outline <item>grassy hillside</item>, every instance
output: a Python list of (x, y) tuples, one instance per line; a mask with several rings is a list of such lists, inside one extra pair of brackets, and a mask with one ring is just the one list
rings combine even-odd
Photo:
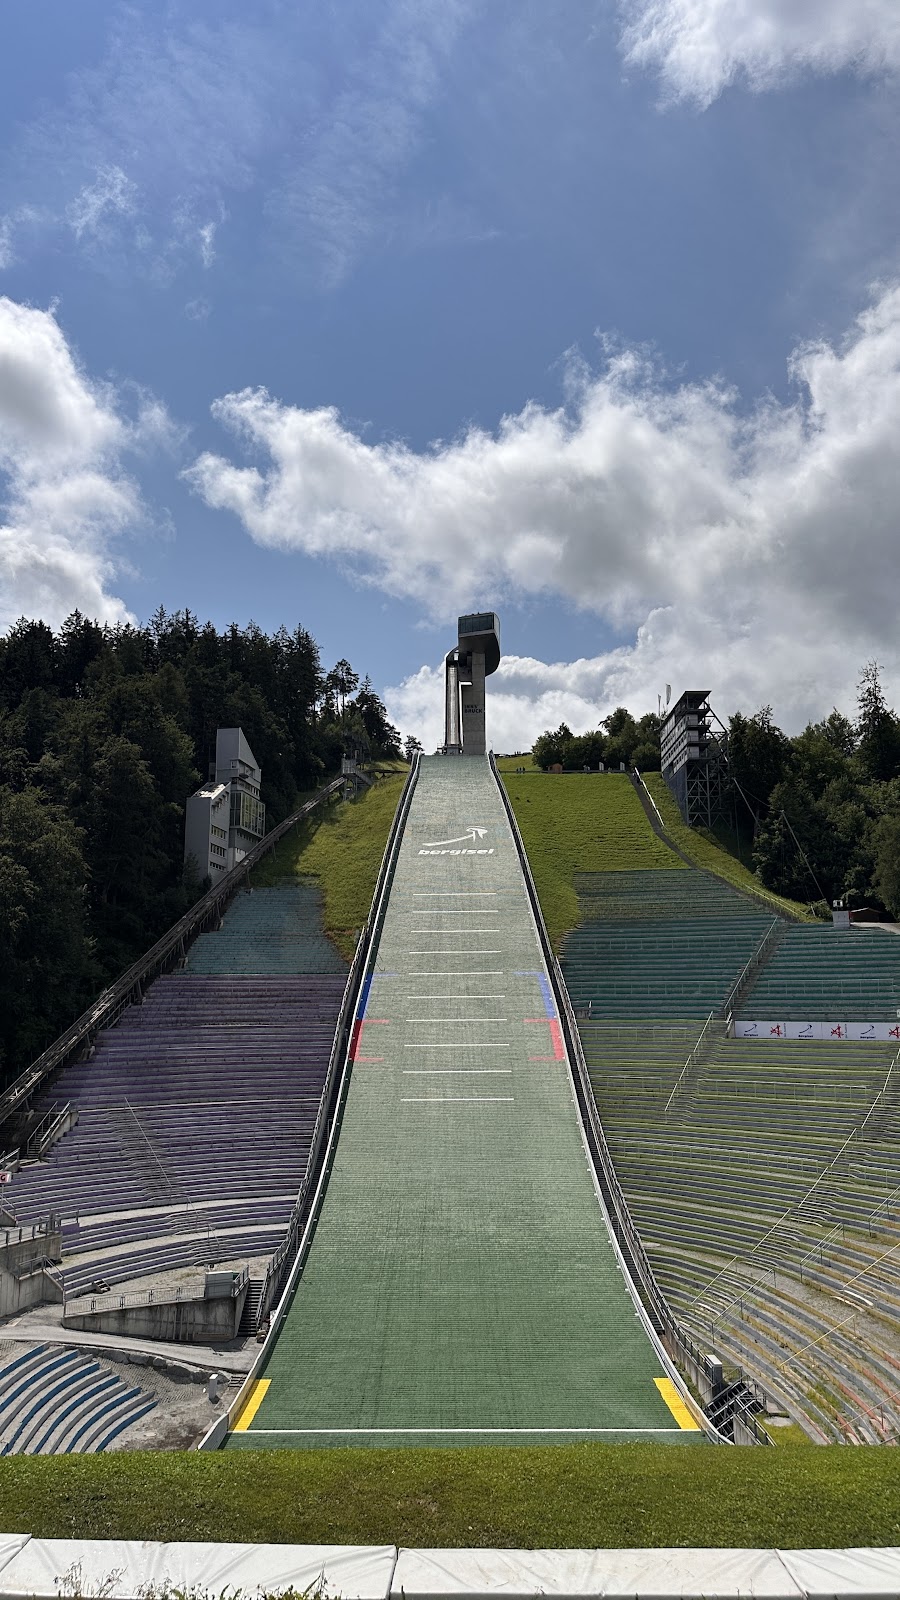
[(518, 769), (523, 768), (530, 773), (537, 773), (541, 770), (534, 764), (531, 752), (527, 752), (521, 755), (513, 756), (498, 756), (496, 760), (498, 769), (501, 773), (515, 773)]
[(521, 832), (550, 936), (556, 950), (563, 935), (581, 920), (573, 881), (575, 872), (592, 872), (683, 868), (683, 862), (654, 835), (630, 779), (625, 774), (517, 776), (506, 771), (502, 776)]
[(291, 831), (253, 873), (253, 884), (264, 887), (294, 876), (317, 876), (324, 898), (325, 930), (348, 961), (353, 957), (359, 932), (368, 915), (383, 852), (406, 776), (406, 769), (379, 780), (356, 801), (329, 806), (321, 814)]
[(115, 1453), (81, 1457), (7, 1457), (0, 1480), (0, 1528), (47, 1538), (83, 1538), (373, 1544), (467, 1547), (739, 1547), (894, 1546), (900, 1544), (900, 1491), (894, 1452), (876, 1447), (819, 1449), (679, 1448), (666, 1445), (581, 1445), (518, 1448), (274, 1450), (219, 1453)]
[(719, 846), (707, 833), (690, 828), (685, 825), (675, 802), (660, 773), (646, 773), (643, 778), (662, 816), (665, 827), (673, 841), (697, 866), (713, 872), (735, 887), (750, 893), (772, 906), (773, 911), (779, 911), (802, 920), (816, 920), (805, 905), (783, 898), (765, 888), (753, 873), (737, 859)]

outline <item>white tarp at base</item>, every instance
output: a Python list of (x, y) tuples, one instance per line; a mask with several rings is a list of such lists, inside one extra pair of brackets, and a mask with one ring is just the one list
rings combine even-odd
[(108, 1600), (131, 1600), (149, 1587), (208, 1590), (211, 1597), (219, 1597), (224, 1589), (241, 1589), (253, 1596), (261, 1588), (269, 1592), (291, 1588), (300, 1591), (324, 1581), (328, 1595), (347, 1600), (387, 1600), (395, 1563), (396, 1547), (232, 1544), (30, 1539), (0, 1570), (0, 1600), (29, 1596), (102, 1595)]
[(659, 1550), (564, 1550), (526, 1551), (454, 1550), (402, 1550), (395, 1571), (391, 1595), (409, 1600), (436, 1600), (455, 1595), (525, 1597), (545, 1595), (557, 1600), (583, 1600), (596, 1596), (649, 1600), (688, 1596), (719, 1597), (763, 1597), (767, 1600), (803, 1600), (804, 1592), (793, 1580), (774, 1551), (665, 1549)]
[(462, 1595), (526, 1600), (541, 1595), (557, 1600), (679, 1600), (702, 1596), (704, 1600), (813, 1600), (860, 1600), (900, 1596), (900, 1550), (805, 1551), (688, 1549), (649, 1550), (400, 1550), (391, 1591), (394, 1600), (439, 1600)]
[(750, 1549), (570, 1550), (396, 1550), (394, 1546), (368, 1547), (52, 1540), (0, 1534), (0, 1600), (61, 1600), (70, 1595), (103, 1595), (106, 1600), (137, 1600), (153, 1586), (157, 1592), (176, 1589), (214, 1600), (241, 1590), (246, 1597), (323, 1587), (323, 1594), (335, 1600), (449, 1600), (465, 1594), (475, 1600), (528, 1600), (541, 1595), (557, 1600), (750, 1600), (881, 1600), (900, 1596), (900, 1548), (783, 1551)]
[[(0, 1573), (29, 1541), (31, 1536), (27, 1534), (0, 1534)], [(0, 1585), (2, 1585), (2, 1578), (0, 1578)]]
[(801, 1550), (780, 1552), (782, 1560), (809, 1600), (831, 1600), (836, 1597), (858, 1600), (883, 1600), (887, 1597), (900, 1595), (900, 1548), (885, 1547), (847, 1550)]

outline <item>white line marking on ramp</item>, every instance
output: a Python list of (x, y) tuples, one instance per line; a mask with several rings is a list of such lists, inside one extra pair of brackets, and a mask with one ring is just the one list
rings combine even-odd
[(407, 1019), (407, 1023), (421, 1023), (450, 1024), (458, 1025), (484, 1022), (491, 1023), (508, 1023), (508, 1018), (482, 1016), (478, 1018), (451, 1018), (453, 1019), (431, 1017), (427, 1018), (413, 1017)]
[(432, 1050), (442, 1048), (458, 1050), (466, 1049), (509, 1048), (509, 1042), (468, 1042), (440, 1043), (405, 1043), (402, 1048), (422, 1050)]
[(480, 915), (487, 914), (500, 915), (499, 910), (495, 908), (473, 908), (470, 910), (437, 908), (433, 911), (426, 909), (413, 909), (412, 915)]
[(454, 1068), (450, 1069), (402, 1069), (404, 1075), (512, 1075), (512, 1069), (477, 1069)]
[(445, 1103), (514, 1103), (514, 1097), (401, 1097), (401, 1103), (422, 1103), (426, 1104)]
[(637, 1434), (644, 1435), (655, 1434), (682, 1433), (679, 1428), (647, 1427), (499, 1427), (437, 1427), (323, 1428), (288, 1429), (258, 1428), (251, 1426), (247, 1433), (293, 1436), (348, 1435), (426, 1435), (430, 1434), (469, 1435), (513, 1435), (524, 1434), (553, 1435)]
[[(424, 954), (440, 954), (444, 955), (454, 953), (444, 950), (418, 950), (414, 951), (407, 951), (406, 953), (413, 956), (420, 956)], [(502, 949), (498, 948), (483, 948), (476, 952), (481, 954), (488, 953), (502, 953)], [(468, 958), (471, 953), (464, 949), (457, 953), (464, 958)], [(497, 931), (496, 930), (468, 930), (471, 931)], [(436, 974), (409, 974), (412, 975), (438, 975)]]

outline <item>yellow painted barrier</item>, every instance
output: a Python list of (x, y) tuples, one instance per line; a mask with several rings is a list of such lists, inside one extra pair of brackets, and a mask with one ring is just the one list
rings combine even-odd
[(657, 1377), (654, 1382), (662, 1397), (681, 1429), (687, 1431), (701, 1431), (700, 1426), (681, 1397), (674, 1383), (668, 1378)]
[(248, 1430), (270, 1386), (271, 1379), (259, 1379), (253, 1385), (248, 1396), (247, 1400), (234, 1424), (233, 1432), (242, 1432)]

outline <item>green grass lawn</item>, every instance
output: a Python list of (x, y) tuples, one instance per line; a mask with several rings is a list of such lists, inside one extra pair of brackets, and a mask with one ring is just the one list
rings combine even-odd
[(719, 846), (707, 833), (690, 828), (683, 822), (677, 805), (660, 773), (645, 773), (644, 780), (662, 816), (665, 827), (673, 841), (697, 866), (713, 872), (735, 887), (750, 893), (772, 907), (773, 911), (780, 911), (805, 921), (816, 920), (807, 906), (780, 896), (765, 888), (757, 877), (737, 859)]
[(408, 770), (403, 766), (391, 776), (379, 779), (355, 801), (330, 805), (291, 831), (253, 873), (253, 884), (262, 887), (296, 876), (317, 876), (323, 896), (325, 930), (348, 961), (353, 957), (359, 932), (368, 916), (383, 852)]
[(581, 1445), (547, 1447), (239, 1452), (233, 1453), (115, 1453), (92, 1456), (6, 1458), (0, 1477), (0, 1529), (48, 1538), (79, 1538), (402, 1544), (408, 1546), (493, 1547), (826, 1547), (900, 1545), (900, 1477), (894, 1452), (879, 1447), (765, 1450), (749, 1447), (679, 1450), (660, 1445)]
[(503, 777), (522, 836), (551, 940), (557, 951), (563, 935), (578, 924), (580, 915), (574, 884), (575, 872), (591, 872), (683, 868), (683, 863), (653, 832), (627, 774), (516, 776), (507, 772)]

